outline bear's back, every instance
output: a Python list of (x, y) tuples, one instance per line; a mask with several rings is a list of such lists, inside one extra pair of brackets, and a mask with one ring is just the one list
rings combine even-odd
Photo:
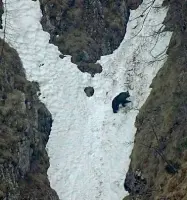
[(130, 97), (129, 92), (122, 92), (117, 96), (123, 99), (125, 99), (129, 97)]

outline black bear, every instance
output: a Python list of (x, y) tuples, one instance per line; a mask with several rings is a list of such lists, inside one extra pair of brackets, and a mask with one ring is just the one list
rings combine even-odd
[(125, 107), (126, 103), (132, 102), (128, 100), (126, 100), (129, 96), (130, 98), (130, 95), (128, 91), (126, 92), (122, 92), (113, 99), (112, 103), (113, 113), (117, 113), (118, 109), (119, 109), (119, 105), (122, 104), (123, 107)]

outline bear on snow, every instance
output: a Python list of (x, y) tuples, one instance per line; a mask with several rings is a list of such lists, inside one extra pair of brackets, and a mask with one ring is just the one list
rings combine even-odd
[(113, 99), (112, 104), (113, 113), (117, 113), (118, 109), (119, 109), (119, 105), (122, 104), (123, 107), (125, 107), (126, 103), (132, 102), (128, 100), (126, 100), (129, 96), (130, 98), (130, 95), (128, 91), (126, 92), (122, 92)]

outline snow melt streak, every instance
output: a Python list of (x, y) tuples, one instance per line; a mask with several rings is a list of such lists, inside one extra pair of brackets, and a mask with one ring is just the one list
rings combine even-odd
[[(162, 27), (162, 22), (165, 16), (166, 12), (161, 6), (161, 1), (157, 0), (152, 7), (148, 8), (143, 17), (139, 17), (142, 13), (151, 3), (147, 0), (135, 11), (132, 11), (125, 38), (118, 49), (112, 55), (104, 56), (99, 60), (103, 67), (103, 72), (92, 78), (88, 74), (84, 74), (79, 71), (75, 65), (70, 62), (70, 55), (63, 59), (58, 58), (60, 54), (56, 46), (49, 44), (49, 33), (43, 32), (40, 23), (41, 16), (39, 2), (20, 0), (7, 0), (7, 22), (6, 39), (18, 52), (26, 70), (27, 78), (39, 82), (42, 94), (41, 99), (45, 103), (52, 114), (54, 121), (50, 138), (47, 147), (50, 159), (50, 166), (48, 173), (51, 185), (57, 192), (60, 198), (64, 200), (119, 200), (123, 198), (125, 194), (123, 187), (124, 178), (130, 162), (129, 158), (132, 148), (126, 143), (133, 141), (135, 132), (134, 121), (139, 109), (146, 99), (150, 91), (149, 86), (153, 78), (164, 62), (165, 50), (170, 39), (171, 33), (154, 34)], [(132, 104), (126, 108), (121, 108), (118, 114), (112, 114), (111, 103), (112, 99), (119, 93), (127, 89), (130, 89)], [(95, 90), (94, 96), (88, 99), (83, 91), (85, 86), (93, 86)]]

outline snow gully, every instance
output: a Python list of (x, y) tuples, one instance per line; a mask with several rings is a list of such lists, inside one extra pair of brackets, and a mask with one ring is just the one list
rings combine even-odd
[[(60, 53), (57, 47), (49, 43), (49, 34), (43, 31), (40, 23), (41, 15), (40, 7), (38, 1), (13, 0), (7, 0), (6, 9), (7, 16), (6, 41), (17, 50), (25, 68), (27, 77), (30, 81), (38, 81), (41, 88), (41, 99), (46, 105), (52, 114), (54, 121), (50, 137), (47, 148), (50, 159), (50, 166), (48, 173), (51, 185), (57, 192), (60, 198), (64, 200), (117, 200), (122, 199), (125, 195), (123, 184), (126, 172), (130, 162), (129, 156), (133, 147), (126, 144), (133, 141), (136, 130), (134, 126), (135, 119), (139, 109), (145, 101), (150, 92), (149, 86), (160, 67), (162, 66), (166, 58), (165, 52), (172, 34), (166, 32), (156, 33), (163, 26), (162, 23), (166, 14), (167, 10), (161, 6), (162, 2), (161, 0), (154, 1), (152, 6), (148, 0), (145, 0), (139, 8), (131, 12), (126, 34), (124, 39), (118, 49), (114, 51), (112, 55), (104, 56), (98, 61), (103, 67), (103, 72), (92, 78), (89, 74), (81, 73), (74, 64), (71, 63), (69, 55), (63, 59), (59, 58)], [(128, 106), (120, 109), (117, 114), (113, 114), (111, 107), (112, 99), (121, 92), (127, 90), (130, 94), (132, 103)], [(94, 95), (89, 98), (85, 96), (84, 89), (88, 85), (94, 87)], [(5, 13), (2, 18), (5, 20)]]

